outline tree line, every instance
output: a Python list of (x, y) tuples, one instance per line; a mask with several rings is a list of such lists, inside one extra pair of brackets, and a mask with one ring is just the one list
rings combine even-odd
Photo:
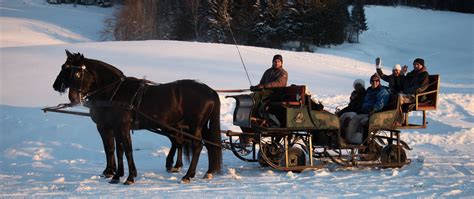
[(152, 39), (169, 40), (196, 41), (222, 43), (235, 43), (247, 45), (276, 48), (285, 48), (290, 42), (295, 50), (306, 51), (311, 51), (311, 46), (324, 46), (337, 45), (346, 42), (357, 42), (360, 34), (368, 29), (364, 12), (364, 5), (362, 0), (351, 1), (352, 7), (347, 0), (214, 0), (123, 0), (123, 6), (115, 12), (113, 16), (106, 21), (106, 28), (103, 33), (105, 39), (122, 40), (148, 40)]

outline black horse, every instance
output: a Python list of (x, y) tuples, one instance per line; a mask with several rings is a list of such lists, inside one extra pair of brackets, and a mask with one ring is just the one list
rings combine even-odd
[[(183, 141), (191, 143), (192, 149), (193, 154), (189, 169), (182, 179), (185, 183), (195, 176), (195, 172), (200, 153), (204, 143), (208, 151), (209, 167), (205, 177), (210, 178), (213, 173), (221, 172), (222, 166), (222, 152), (220, 146), (221, 139), (220, 130), (220, 102), (217, 93), (207, 85), (191, 80), (181, 80), (167, 84), (151, 85), (145, 80), (127, 77), (117, 68), (103, 62), (86, 58), (80, 53), (72, 54), (66, 50), (67, 60), (62, 66), (53, 86), (56, 91), (63, 92), (69, 89), (68, 97), (72, 104), (83, 103), (90, 108), (90, 114), (92, 119), (96, 124), (104, 145), (104, 149), (106, 154), (107, 164), (104, 175), (114, 175), (110, 183), (118, 183), (120, 178), (124, 174), (122, 155), (124, 151), (128, 161), (129, 176), (124, 184), (132, 184), (137, 174), (133, 158), (130, 129), (147, 129), (155, 132), (162, 133), (171, 138), (173, 145), (167, 160), (167, 168), (172, 164), (174, 153), (173, 149), (180, 149)], [(114, 140), (117, 147), (118, 168), (115, 170), (114, 149)], [(175, 129), (187, 129), (186, 133)], [(168, 163), (171, 154), (171, 164)]]

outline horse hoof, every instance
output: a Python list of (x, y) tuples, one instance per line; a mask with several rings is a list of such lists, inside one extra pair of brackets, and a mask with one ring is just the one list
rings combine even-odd
[(110, 179), (112, 180), (108, 182), (111, 184), (117, 184), (121, 181), (118, 179)]
[(122, 184), (126, 185), (130, 185), (134, 184), (134, 181), (128, 180), (127, 180)]
[(107, 173), (103, 173), (101, 176), (101, 177), (106, 178), (110, 178), (114, 176), (114, 174)]
[(206, 173), (204, 177), (202, 178), (205, 179), (213, 179), (213, 177), (212, 173)]
[(186, 184), (188, 184), (192, 181), (188, 178), (183, 178), (181, 181), (181, 183)]
[(181, 168), (171, 168), (167, 169), (168, 173), (177, 173), (181, 171)]

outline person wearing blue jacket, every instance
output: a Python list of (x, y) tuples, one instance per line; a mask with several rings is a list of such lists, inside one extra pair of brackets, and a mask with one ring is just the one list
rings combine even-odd
[(352, 118), (347, 128), (346, 135), (346, 140), (350, 143), (357, 144), (361, 144), (363, 140), (363, 128), (367, 123), (370, 115), (376, 112), (380, 111), (388, 104), (390, 97), (390, 93), (388, 88), (380, 84), (380, 77), (376, 72), (370, 79), (371, 86), (367, 90), (360, 112), (360, 113)]
[(388, 104), (390, 97), (390, 93), (387, 87), (383, 86), (381, 86), (380, 81), (380, 76), (377, 75), (379, 74), (373, 74), (370, 80), (371, 85), (372, 86), (368, 88), (365, 96), (364, 99), (361, 110), (361, 113), (366, 114), (371, 114), (377, 112), (381, 110)]

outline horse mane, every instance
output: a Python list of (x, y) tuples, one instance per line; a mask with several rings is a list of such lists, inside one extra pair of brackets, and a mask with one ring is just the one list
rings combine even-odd
[(196, 83), (205, 85), (205, 84), (197, 80), (191, 79), (180, 79), (182, 80), (177, 80), (173, 82), (170, 83), (185, 83), (183, 84), (188, 83)]
[(83, 59), (86, 61), (88, 61), (94, 63), (94, 64), (102, 66), (116, 75), (122, 77), (120, 76), (125, 76), (123, 72), (117, 68), (109, 64), (102, 61), (86, 58)]

